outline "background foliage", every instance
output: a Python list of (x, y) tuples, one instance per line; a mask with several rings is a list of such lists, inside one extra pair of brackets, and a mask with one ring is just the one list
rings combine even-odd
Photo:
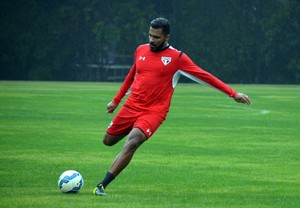
[(174, 47), (185, 52), (199, 65), (227, 82), (240, 83), (287, 83), (296, 84), (300, 83), (300, 2), (296, 0), (232, 0), (216, 1), (192, 0), (186, 1), (172, 0), (126, 0), (122, 1), (112, 0), (8, 0), (3, 0), (0, 4), (1, 9), (0, 18), (0, 80), (61, 80), (106, 81), (111, 77), (122, 79), (132, 63), (132, 55), (138, 45), (147, 42), (147, 34), (150, 20), (158, 16), (164, 16), (170, 20), (172, 27), (172, 36), (170, 42)]

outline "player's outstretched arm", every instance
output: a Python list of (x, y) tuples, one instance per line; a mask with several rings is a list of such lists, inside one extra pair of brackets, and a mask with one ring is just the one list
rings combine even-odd
[(107, 105), (107, 113), (112, 114), (117, 107), (117, 105), (112, 102), (109, 102)]
[(249, 105), (251, 105), (251, 101), (247, 95), (242, 93), (237, 93), (237, 94), (234, 98), (235, 101), (241, 103)]

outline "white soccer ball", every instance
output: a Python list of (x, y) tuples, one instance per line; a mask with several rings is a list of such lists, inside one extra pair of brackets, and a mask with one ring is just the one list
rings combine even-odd
[(67, 170), (60, 175), (58, 182), (58, 186), (61, 191), (65, 193), (73, 193), (77, 192), (83, 187), (84, 183), (83, 177), (82, 177), (80, 173), (74, 170)]

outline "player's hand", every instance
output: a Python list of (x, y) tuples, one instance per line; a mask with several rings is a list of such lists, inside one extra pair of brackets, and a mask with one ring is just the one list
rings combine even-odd
[(234, 98), (236, 102), (242, 103), (244, 104), (251, 105), (251, 101), (248, 96), (242, 93), (237, 93), (237, 94)]
[(109, 102), (107, 105), (107, 113), (112, 114), (117, 107), (117, 105), (112, 102)]

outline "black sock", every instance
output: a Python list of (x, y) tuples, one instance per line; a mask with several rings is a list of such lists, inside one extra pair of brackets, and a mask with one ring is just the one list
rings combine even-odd
[(99, 183), (97, 185), (98, 187), (101, 183), (105, 189), (106, 187), (111, 181), (115, 179), (115, 175), (110, 172), (107, 172), (103, 180)]

